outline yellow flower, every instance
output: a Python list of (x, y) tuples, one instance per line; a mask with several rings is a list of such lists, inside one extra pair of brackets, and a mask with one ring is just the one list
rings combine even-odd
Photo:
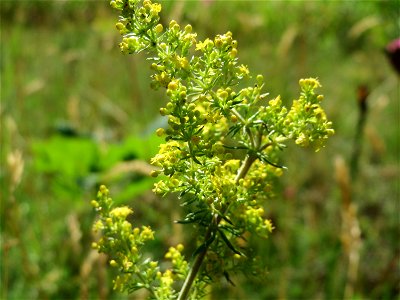
[(279, 97), (281, 96), (277, 96), (276, 98), (269, 101), (269, 105), (272, 106), (281, 106), (282, 102), (281, 98)]
[(98, 208), (99, 207), (99, 203), (95, 200), (93, 200), (92, 199), (91, 204), (94, 208)]
[(173, 275), (171, 271), (172, 270), (167, 269), (164, 273), (161, 279), (162, 285), (167, 286), (171, 286), (173, 283)]
[(207, 45), (208, 47), (209, 42), (213, 42), (208, 38), (205, 40), (203, 41), (205, 42), (198, 42), (196, 45), (196, 46), (195, 50), (198, 51), (198, 50), (200, 51), (204, 51), (205, 48), (206, 50)]
[(151, 228), (147, 226), (143, 226), (142, 229), (142, 231), (140, 235), (143, 239), (148, 240), (153, 240), (154, 238), (154, 233), (151, 229)]
[(131, 276), (127, 274), (121, 275), (123, 276), (118, 275), (115, 280), (113, 280), (114, 285), (114, 289), (117, 290), (122, 291), (124, 289), (125, 285), (128, 281), (130, 277)]
[(118, 218), (126, 218), (128, 215), (133, 213), (132, 209), (126, 206), (121, 206), (123, 207), (118, 207), (113, 209), (110, 213), (110, 215), (115, 217)]
[(300, 133), (300, 134), (295, 141), (295, 143), (301, 146), (304, 146), (305, 147), (309, 145), (309, 140), (307, 136), (303, 133)]
[(243, 65), (240, 65), (238, 69), (240, 74), (244, 76), (248, 76), (250, 72), (247, 66), (246, 66), (242, 64)]
[(192, 31), (192, 26), (189, 24), (185, 26), (184, 31), (187, 33), (191, 33)]
[(156, 131), (156, 135), (160, 137), (164, 135), (165, 131), (164, 128), (158, 128)]
[(175, 81), (171, 81), (170, 83), (169, 81), (168, 88), (170, 90), (176, 90), (178, 87), (178, 83)]
[(157, 3), (151, 5), (150, 12), (151, 16), (156, 17), (160, 13), (162, 8), (161, 4)]
[(265, 220), (264, 223), (264, 225), (269, 232), (272, 232), (274, 228), (274, 226), (273, 226), (271, 221), (269, 220)]
[(305, 89), (307, 90), (311, 89), (311, 90), (315, 89), (319, 87), (321, 87), (321, 85), (317, 79), (313, 78), (309, 78), (305, 79), (300, 79), (299, 82), (300, 86)]
[(109, 262), (110, 266), (115, 267), (119, 266), (118, 265), (118, 263), (114, 260), (112, 260)]
[(163, 30), (163, 25), (161, 24), (157, 24), (154, 29), (156, 33), (161, 33)]

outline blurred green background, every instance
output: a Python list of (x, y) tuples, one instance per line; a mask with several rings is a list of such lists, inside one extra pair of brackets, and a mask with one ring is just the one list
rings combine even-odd
[[(100, 183), (108, 184), (116, 201), (135, 208), (135, 224), (150, 224), (158, 234), (152, 250), (156, 257), (184, 238), (181, 227), (171, 224), (180, 215), (175, 198), (159, 199), (150, 192), (154, 180), (146, 176), (151, 168), (148, 163), (161, 141), (153, 132), (162, 123), (157, 111), (165, 102), (163, 91), (155, 92), (149, 88), (150, 70), (144, 56), (123, 56), (117, 47), (120, 37), (114, 26), (118, 16), (105, 1), (82, 1), (1, 1), (1, 136), (0, 173), (1, 195), (1, 299), (141, 299), (142, 293), (127, 297), (111, 290), (112, 273), (104, 257), (91, 250), (93, 213), (89, 203)], [(400, 35), (400, 3), (395, 1), (163, 1), (162, 21), (167, 24), (172, 18), (183, 24), (190, 23), (201, 40), (231, 30), (239, 44), (239, 59), (253, 71), (264, 75), (271, 97), (281, 94), (287, 103), (298, 97), (298, 79), (317, 76), (323, 85), (324, 104), (328, 117), (333, 121), (336, 134), (320, 152), (290, 148), (284, 162), (288, 169), (278, 188), (281, 192), (264, 207), (276, 228), (268, 240), (260, 240), (256, 247), (268, 274), (262, 281), (232, 273), (233, 287), (224, 279), (217, 280), (209, 299), (399, 299), (400, 266), (399, 221), (399, 78), (388, 62), (383, 50), (386, 44)], [(367, 100), (369, 109), (363, 133), (357, 174), (346, 182), (346, 172), (354, 149), (359, 113), (357, 100), (360, 85), (370, 91)]]

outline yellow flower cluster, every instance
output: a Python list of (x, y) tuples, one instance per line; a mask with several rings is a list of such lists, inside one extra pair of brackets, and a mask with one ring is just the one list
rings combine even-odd
[(139, 276), (139, 280), (145, 280), (149, 284), (154, 281), (158, 270), (157, 263), (151, 262), (147, 262), (143, 259), (139, 249), (148, 241), (154, 239), (154, 233), (150, 227), (146, 226), (132, 228), (132, 224), (125, 219), (134, 212), (128, 206), (115, 207), (111, 197), (109, 197), (109, 191), (103, 184), (99, 189), (97, 200), (92, 200), (92, 205), (99, 214), (99, 219), (94, 223), (93, 228), (95, 231), (99, 231), (102, 235), (97, 242), (92, 243), (92, 247), (101, 252), (107, 253), (111, 258), (109, 264), (113, 267), (119, 269), (123, 274), (116, 277), (114, 281), (114, 288), (123, 291), (128, 290), (132, 282), (133, 274), (142, 274), (140, 268), (141, 264), (146, 271), (147, 277)]
[(118, 219), (118, 218), (122, 218), (124, 219), (129, 215), (133, 213), (133, 210), (126, 206), (121, 206), (123, 207), (117, 207), (110, 211), (110, 215)]
[(216, 166), (215, 170), (213, 172), (210, 176), (211, 180), (210, 181), (214, 197), (213, 198), (213, 204), (212, 204), (215, 209), (220, 210), (227, 202), (234, 201), (237, 196), (237, 184), (235, 179), (237, 171), (239, 167), (240, 161), (231, 159), (226, 162), (226, 163), (220, 166)]
[(172, 269), (176, 277), (181, 279), (185, 278), (188, 272), (188, 264), (183, 255), (182, 254), (184, 247), (182, 244), (179, 244), (175, 247), (170, 247), (168, 251), (165, 255), (165, 258), (170, 259), (172, 263)]
[(183, 150), (186, 148), (184, 143), (172, 140), (160, 145), (160, 149), (157, 155), (150, 160), (152, 164), (163, 169), (165, 175), (171, 175), (173, 170), (175, 165), (180, 159), (184, 158), (184, 154)]
[(332, 128), (332, 122), (328, 121), (325, 113), (320, 104), (324, 96), (315, 93), (315, 89), (321, 86), (318, 80), (311, 78), (307, 79), (301, 79), (299, 82), (302, 92), (300, 97), (298, 100), (294, 100), (291, 108), (287, 115), (285, 122), (290, 133), (290, 137), (294, 139), (297, 144), (305, 147), (313, 144), (317, 152), (324, 144), (326, 139), (330, 136), (334, 134), (334, 130)]
[(258, 200), (267, 199), (271, 197), (272, 187), (271, 185), (276, 177), (280, 177), (283, 173), (283, 169), (275, 167), (257, 160), (253, 165), (247, 176), (239, 181), (239, 185), (243, 188), (243, 195), (250, 194), (254, 195), (254, 198), (257, 198)]
[(164, 273), (159, 272), (157, 273), (157, 277), (159, 282), (159, 286), (155, 289), (154, 296), (155, 294), (156, 299), (162, 300), (166, 300), (173, 299), (174, 294), (172, 286), (174, 282), (173, 276), (173, 272), (171, 270), (167, 269)]
[(246, 208), (245, 212), (245, 216), (244, 220), (248, 229), (250, 230), (254, 230), (259, 236), (266, 237), (271, 233), (274, 227), (272, 225), (271, 221), (263, 218), (264, 214), (264, 209), (260, 207), (250, 207), (250, 206)]

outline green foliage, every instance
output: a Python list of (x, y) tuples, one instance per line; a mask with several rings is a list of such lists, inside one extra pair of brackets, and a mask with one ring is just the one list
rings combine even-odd
[(80, 193), (80, 189), (89, 190), (95, 186), (101, 181), (113, 182), (119, 180), (124, 186), (123, 190), (115, 200), (119, 203), (141, 194), (152, 186), (155, 180), (149, 176), (144, 175), (145, 170), (130, 168), (137, 175), (133, 175), (127, 180), (122, 180), (126, 176), (126, 172), (120, 171), (113, 171), (113, 167), (120, 163), (128, 163), (136, 160), (145, 161), (149, 159), (156, 150), (159, 140), (156, 136), (150, 138), (131, 137), (127, 139), (122, 143), (107, 144), (107, 147), (102, 147), (94, 139), (87, 137), (64, 137), (59, 134), (45, 141), (35, 141), (32, 145), (32, 150), (36, 158), (34, 167), (36, 171), (49, 176), (54, 176), (56, 179), (52, 187), (54, 193), (60, 195), (67, 197), (74, 193)]
[[(95, 165), (98, 160), (99, 153), (95, 143), (89, 139), (77, 139), (65, 138), (58, 136), (57, 136), (45, 141), (38, 141), (32, 144), (32, 148), (37, 158), (35, 161), (38, 172), (49, 173), (57, 173), (68, 178), (77, 178), (87, 175), (91, 168), (95, 168)], [(64, 155), (68, 152), (68, 156)]]
[[(251, 75), (247, 66), (238, 63), (237, 41), (233, 39), (231, 32), (217, 36), (212, 40), (197, 41), (191, 25), (187, 25), (182, 29), (174, 19), (165, 31), (158, 15), (162, 5), (148, 1), (111, 1), (111, 6), (120, 11), (121, 15), (116, 27), (123, 36), (120, 46), (122, 53), (132, 53), (147, 52), (152, 63), (152, 85), (154, 89), (165, 88), (169, 101), (166, 106), (160, 109), (160, 115), (168, 117), (168, 129), (159, 128), (156, 132), (158, 136), (165, 136), (166, 143), (161, 145), (159, 152), (151, 161), (159, 170), (152, 172), (152, 176), (164, 175), (163, 179), (156, 183), (154, 190), (158, 195), (177, 194), (186, 210), (186, 215), (179, 223), (193, 225), (198, 247), (194, 254), (196, 258), (189, 270), (180, 270), (181, 277), (175, 279), (186, 279), (179, 293), (179, 299), (198, 298), (196, 291), (210, 278), (224, 274), (229, 277), (227, 268), (206, 269), (195, 282), (201, 265), (212, 259), (210, 253), (216, 253), (221, 260), (240, 259), (236, 264), (246, 264), (247, 259), (245, 253), (253, 250), (239, 249), (237, 241), (249, 232), (266, 238), (273, 228), (271, 222), (264, 217), (263, 202), (268, 199), (274, 177), (282, 174), (282, 167), (275, 161), (290, 139), (300, 146), (314, 145), (317, 151), (334, 132), (320, 104), (323, 97), (314, 91), (321, 86), (316, 79), (300, 79), (301, 97), (288, 109), (283, 106), (279, 96), (266, 102), (269, 94), (263, 92), (264, 80), (262, 75), (256, 75), (256, 82), (249, 87), (238, 89), (239, 83)], [(120, 271), (127, 273), (121, 283), (116, 285), (122, 290), (133, 290), (132, 286), (148, 288), (154, 298), (171, 297), (177, 293), (173, 290), (157, 297), (158, 282), (153, 288), (154, 279), (130, 274), (155, 274), (156, 270), (151, 269), (147, 263), (137, 263), (136, 250), (135, 235), (131, 236), (133, 244), (114, 245), (113, 241), (122, 240), (121, 235), (129, 235), (130, 227), (122, 232), (113, 228), (111, 236), (107, 236), (109, 227), (113, 227), (112, 221), (107, 227), (104, 220), (96, 229), (101, 229), (105, 235), (97, 248), (115, 258), (126, 261), (137, 269), (133, 271), (123, 266)], [(103, 207), (108, 205), (106, 188), (102, 187), (98, 201), (92, 203), (101, 213), (103, 218), (112, 220), (112, 211)], [(241, 155), (237, 156), (234, 150), (241, 150)], [(196, 292), (189, 292), (193, 284)]]

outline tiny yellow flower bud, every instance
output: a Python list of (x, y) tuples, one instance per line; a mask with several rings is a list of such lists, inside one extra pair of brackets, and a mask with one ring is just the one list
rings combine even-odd
[(99, 191), (103, 194), (108, 194), (108, 190), (106, 186), (105, 185), (101, 185), (99, 189)]
[(112, 260), (109, 262), (110, 266), (115, 267), (119, 266), (118, 265), (116, 261), (114, 260)]
[(235, 115), (231, 115), (231, 121), (234, 123), (236, 123), (238, 120), (237, 116)]
[(116, 24), (116, 28), (119, 30), (125, 29), (125, 25), (123, 23), (119, 22), (117, 23)]
[(241, 255), (236, 253), (234, 255), (235, 260), (236, 259), (240, 259), (241, 257)]
[(171, 20), (169, 24), (169, 28), (171, 29), (178, 23), (174, 20)]
[(176, 81), (171, 81), (168, 85), (168, 89), (171, 90), (175, 90), (179, 87), (178, 86)]
[(184, 31), (187, 33), (191, 33), (192, 31), (192, 26), (189, 24), (185, 26)]
[(184, 248), (185, 247), (181, 244), (178, 244), (176, 248), (179, 252), (182, 252)]
[(206, 45), (208, 50), (211, 50), (214, 46), (214, 42), (211, 40), (207, 40), (207, 44)]
[(149, 264), (151, 268), (156, 268), (158, 264), (156, 261), (151, 261)]
[(181, 99), (185, 99), (187, 95), (185, 91), (182, 91), (179, 95)]
[(219, 48), (221, 47), (223, 43), (221, 39), (222, 38), (217, 37), (216, 39), (215, 37), (215, 45), (218, 49)]
[(309, 141), (307, 136), (303, 133), (301, 133), (295, 141), (296, 144), (303, 146), (307, 146), (309, 145)]
[(111, 0), (110, 2), (110, 6), (113, 8), (117, 8), (118, 7), (116, 1), (115, 0)]
[(160, 172), (156, 170), (152, 170), (150, 173), (150, 176), (155, 178), (156, 177), (158, 176)]
[(91, 204), (94, 208), (98, 208), (99, 207), (99, 203), (95, 200), (93, 200), (92, 199)]
[(168, 114), (168, 110), (165, 108), (160, 108), (160, 115), (164, 116)]
[(156, 33), (161, 33), (163, 30), (163, 25), (161, 24), (157, 24), (154, 29)]
[(172, 30), (177, 31), (181, 30), (180, 29), (180, 25), (179, 24), (175, 24), (172, 28)]
[(231, 49), (230, 53), (230, 57), (233, 58), (237, 56), (238, 50), (236, 48), (232, 48), (234, 49)]
[(156, 131), (156, 135), (160, 137), (164, 135), (165, 131), (164, 128), (158, 128)]
[(228, 93), (227, 92), (223, 90), (223, 91), (220, 92), (219, 95), (222, 99), (226, 99), (228, 97)]

